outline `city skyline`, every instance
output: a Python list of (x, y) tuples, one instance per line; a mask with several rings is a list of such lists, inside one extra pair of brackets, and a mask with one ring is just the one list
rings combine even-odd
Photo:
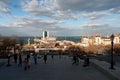
[(67, 1), (63, 0), (0, 0), (0, 34), (3, 35), (9, 36), (13, 35), (24, 36), (42, 36), (42, 32), (46, 30), (47, 30), (52, 34), (50, 35), (59, 36), (72, 36), (91, 35), (96, 33), (100, 33), (106, 35), (110, 35), (110, 34), (118, 32), (119, 34), (120, 26), (120, 19), (119, 21), (120, 15), (120, 4), (119, 6), (120, 0), (102, 0), (104, 1), (96, 0), (65, 0)]

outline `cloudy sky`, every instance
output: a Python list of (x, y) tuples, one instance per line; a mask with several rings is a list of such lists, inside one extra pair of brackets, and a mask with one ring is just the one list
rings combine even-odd
[(113, 33), (120, 32), (120, 0), (0, 0), (0, 34), (3, 35), (9, 36), (13, 35), (24, 36), (42, 36), (42, 32), (45, 30), (49, 31), (51, 36), (74, 36), (89, 35), (93, 35), (99, 33), (105, 35), (109, 35)]

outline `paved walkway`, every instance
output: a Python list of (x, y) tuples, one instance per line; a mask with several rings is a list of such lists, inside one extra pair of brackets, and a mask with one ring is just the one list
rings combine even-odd
[(4, 65), (7, 61), (7, 59), (0, 59), (0, 67)]
[(12, 66), (8, 67), (4, 66), (0, 67), (0, 79), (3, 80), (110, 80), (110, 79), (97, 70), (91, 66), (86, 68), (82, 67), (83, 62), (82, 64), (81, 60), (78, 66), (74, 65), (72, 65), (72, 62), (70, 57), (66, 56), (62, 56), (61, 60), (59, 57), (60, 56), (54, 56), (54, 60), (51, 59), (51, 56), (49, 56), (48, 59), (47, 64), (44, 64), (43, 60), (41, 59), (43, 58), (39, 59), (39, 62), (36, 66), (33, 62), (33, 60), (31, 57), (31, 68), (29, 70), (25, 71), (24, 72), (23, 67), (19, 67), (13, 63), (12, 62)]

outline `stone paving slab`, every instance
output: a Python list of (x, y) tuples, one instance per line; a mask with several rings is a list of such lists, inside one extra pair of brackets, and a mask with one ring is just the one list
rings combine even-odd
[(31, 66), (29, 70), (25, 71), (24, 72), (23, 67), (21, 67), (13, 63), (12, 62), (12, 66), (9, 67), (3, 66), (0, 68), (0, 79), (3, 80), (110, 80), (109, 78), (104, 75), (96, 69), (91, 66), (90, 67), (86, 67), (86, 68), (82, 66), (83, 64), (82, 60), (81, 62), (80, 60), (79, 65), (72, 65), (72, 59), (70, 57), (66, 56), (62, 56), (61, 60), (59, 57), (60, 56), (55, 56), (53, 61), (49, 55), (48, 59), (47, 64), (44, 64), (44, 60), (43, 62), (42, 58), (38, 60), (40, 62), (36, 65), (34, 64), (32, 56), (31, 59)]

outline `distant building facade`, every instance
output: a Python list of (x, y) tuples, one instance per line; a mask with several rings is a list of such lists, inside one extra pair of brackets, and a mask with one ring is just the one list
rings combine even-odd
[(56, 37), (53, 37), (49, 36), (49, 32), (47, 31), (43, 31), (43, 37), (41, 39), (37, 38), (34, 39), (34, 43), (36, 44), (34, 47), (36, 52), (42, 52), (40, 51), (45, 52), (47, 51), (48, 52), (52, 50), (53, 51), (60, 50), (64, 50), (65, 45), (64, 47), (64, 45), (59, 45), (62, 43), (58, 41), (57, 42)]
[[(96, 35), (96, 36), (82, 37), (81, 42), (81, 46), (89, 46), (90, 44), (93, 45), (110, 45), (111, 43), (111, 41), (110, 36), (106, 36)], [(115, 36), (114, 39), (114, 44), (120, 44), (120, 38), (118, 33), (117, 33), (113, 36)]]

